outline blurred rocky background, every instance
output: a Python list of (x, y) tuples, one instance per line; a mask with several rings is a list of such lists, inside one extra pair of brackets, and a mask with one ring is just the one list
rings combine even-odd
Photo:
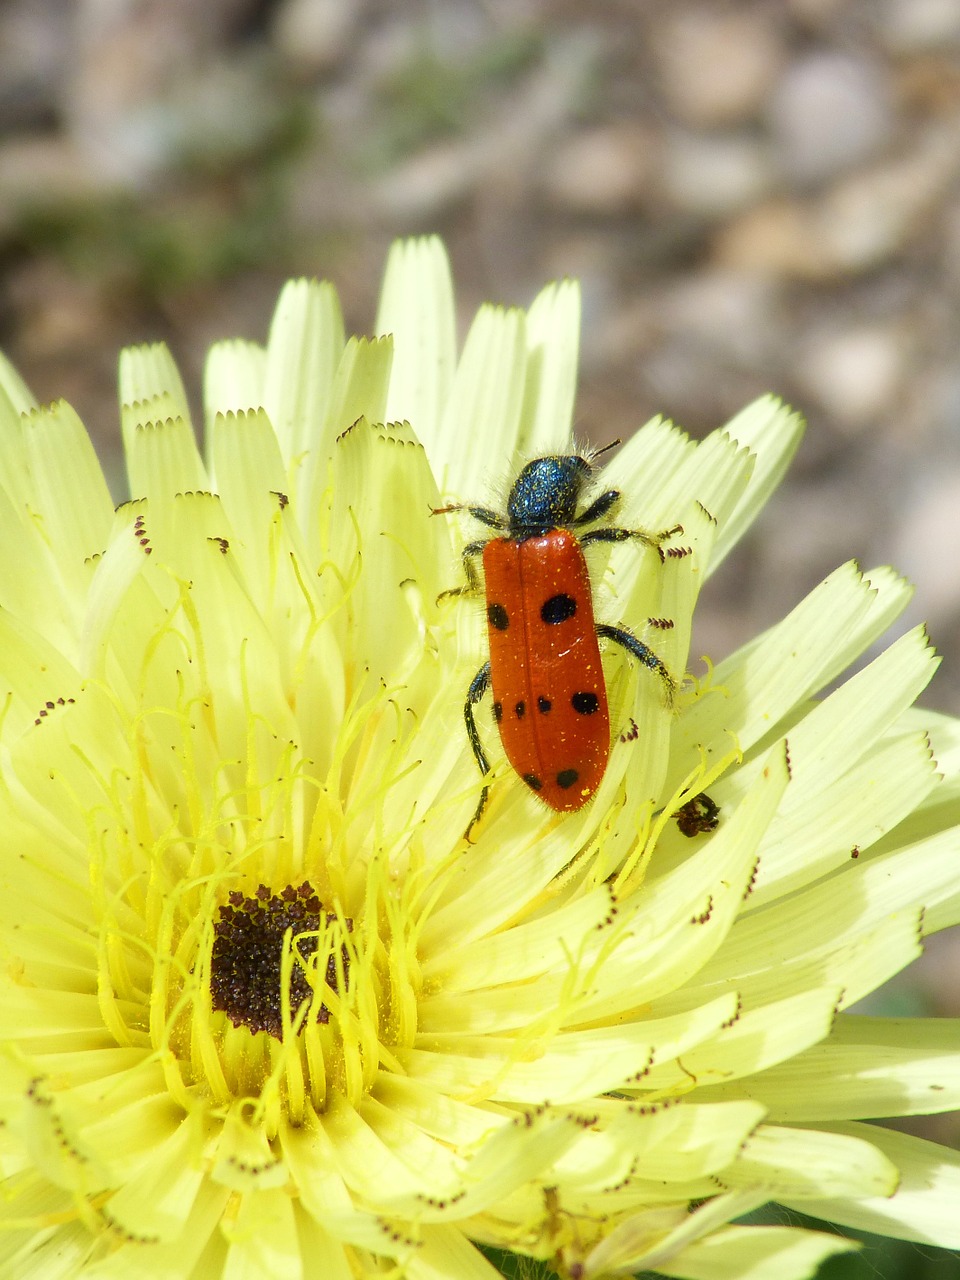
[[(40, 398), (68, 397), (92, 430), (120, 495), (115, 370), (120, 345), (159, 337), (171, 344), (197, 403), (204, 348), (219, 336), (264, 337), (279, 285), (291, 274), (325, 274), (337, 283), (352, 327), (370, 327), (385, 250), (395, 235), (438, 230), (450, 246), (464, 320), (483, 299), (526, 304), (548, 278), (579, 276), (585, 299), (579, 430), (598, 443), (628, 434), (657, 411), (702, 435), (762, 391), (775, 390), (803, 410), (811, 425), (798, 462), (764, 520), (706, 592), (695, 650), (717, 657), (785, 612), (842, 559), (894, 563), (918, 585), (910, 622), (925, 618), (946, 662), (927, 705), (960, 711), (960, 0), (603, 0), (163, 0), (0, 0), (0, 341)], [(935, 1012), (960, 1014), (960, 946), (947, 941), (902, 997)], [(929, 1276), (927, 1252), (876, 1254), (864, 1275)]]
[(711, 594), (700, 646), (716, 656), (782, 613), (841, 558), (893, 562), (918, 584), (917, 608), (948, 658), (933, 701), (960, 712), (960, 305), (960, 0), (779, 0), (747, 2), (504, 0), (4, 0), (0, 7), (0, 340), (42, 399), (65, 394), (109, 450), (116, 439), (115, 358), (121, 343), (164, 337), (196, 387), (204, 347), (219, 335), (263, 336), (279, 284), (291, 273), (327, 273), (338, 283), (355, 327), (369, 327), (385, 248), (397, 234), (437, 229), (448, 238), (465, 318), (482, 298), (526, 303), (546, 278), (579, 275), (585, 300), (580, 430), (599, 441), (626, 434), (657, 411), (702, 434), (763, 390), (775, 389), (809, 416), (810, 434), (776, 509)]

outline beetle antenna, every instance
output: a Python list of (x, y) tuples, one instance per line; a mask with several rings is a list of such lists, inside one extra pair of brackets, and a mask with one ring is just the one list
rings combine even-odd
[(620, 438), (615, 439), (599, 449), (593, 454), (593, 460), (601, 456), (605, 453), (619, 446), (622, 442)]

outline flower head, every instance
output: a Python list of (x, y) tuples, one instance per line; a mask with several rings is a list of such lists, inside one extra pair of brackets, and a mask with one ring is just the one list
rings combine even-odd
[(163, 347), (134, 348), (121, 358), (122, 423), (131, 499), (115, 510), (83, 427), (65, 403), (39, 408), (10, 368), (0, 368), (0, 516), (5, 554), (0, 570), (0, 772), (3, 1190), (0, 1272), (16, 1277), (342, 1277), (381, 1274), (452, 1280), (495, 1275), (478, 1243), (546, 1259), (564, 1276), (804, 1276), (845, 1243), (831, 1234), (732, 1223), (769, 1200), (854, 1226), (956, 1246), (957, 1155), (863, 1121), (960, 1106), (956, 1025), (853, 1016), (843, 1011), (916, 957), (925, 935), (960, 918), (956, 825), (960, 731), (951, 720), (910, 709), (936, 666), (923, 630), (911, 631), (821, 701), (812, 701), (895, 619), (909, 593), (892, 571), (840, 567), (782, 622), (697, 680), (684, 680), (692, 612), (702, 582), (748, 525), (791, 458), (801, 424), (774, 399), (762, 399), (699, 445), (660, 419), (639, 430), (603, 471), (623, 497), (617, 521), (628, 529), (681, 530), (660, 548), (629, 538), (588, 548), (599, 621), (632, 627), (671, 678), (667, 683), (610, 646), (603, 656), (614, 743), (595, 797), (570, 814), (545, 807), (506, 765), (492, 718), (477, 707), (477, 731), (492, 764), (487, 808), (471, 828), (482, 784), (462, 718), (468, 683), (485, 659), (482, 609), (456, 593), (461, 548), (478, 534), (469, 514), (432, 514), (460, 502), (499, 505), (493, 488), (532, 456), (571, 453), (579, 300), (573, 283), (548, 287), (527, 312), (482, 308), (458, 357), (449, 269), (438, 242), (398, 244), (389, 260), (375, 339), (347, 338), (331, 286), (299, 280), (283, 292), (266, 347), (231, 341), (211, 350), (205, 378), (205, 454), (199, 452), (181, 379)]

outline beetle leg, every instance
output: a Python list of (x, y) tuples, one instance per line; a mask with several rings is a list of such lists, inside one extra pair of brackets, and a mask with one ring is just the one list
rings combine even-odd
[(624, 648), (643, 665), (657, 671), (666, 689), (671, 707), (676, 693), (676, 683), (663, 662), (655, 653), (628, 630), (601, 623), (596, 625), (596, 632), (599, 637), (615, 641)]
[(631, 539), (636, 539), (657, 551), (661, 561), (665, 559), (661, 544), (673, 535), (683, 532), (682, 526), (677, 525), (669, 529), (654, 533), (639, 529), (629, 529), (617, 527), (606, 527), (586, 532), (580, 539), (581, 545), (597, 542), (619, 542)]
[(473, 708), (482, 699), (490, 684), (490, 662), (486, 661), (478, 671), (470, 684), (464, 708), (464, 717), (468, 736), (478, 767), (483, 775), (487, 774), (490, 767), (479, 734), (474, 717)]
[(467, 585), (442, 591), (437, 598), (438, 602), (443, 599), (477, 592), (481, 585), (480, 577), (475, 564), (475, 558), (482, 555), (486, 540), (482, 539), (464, 545), (461, 555)]
[(475, 561), (476, 557), (481, 556), (486, 543), (486, 539), (480, 539), (466, 544), (462, 550), (461, 557), (467, 582), (467, 591), (477, 591), (481, 584)]
[(619, 500), (621, 496), (621, 490), (611, 489), (598, 496), (572, 523), (577, 526), (587, 525), (603, 518)]
[[(485, 777), (489, 771), (490, 766), (480, 738), (474, 715), (474, 708), (484, 696), (490, 684), (490, 662), (486, 661), (470, 683), (464, 707), (464, 717), (468, 738), (481, 774)], [(476, 811), (466, 831), (466, 836), (469, 837), (470, 832), (479, 819), (487, 802), (489, 787), (484, 783)]]
[(431, 515), (449, 514), (460, 511), (467, 511), (474, 519), (491, 528), (498, 530), (506, 530), (510, 527), (508, 521), (502, 516), (488, 508), (459, 503), (455, 503), (438, 508), (431, 508)]

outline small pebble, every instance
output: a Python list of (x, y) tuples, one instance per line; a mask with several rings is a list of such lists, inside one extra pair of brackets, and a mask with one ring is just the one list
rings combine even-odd
[(809, 395), (821, 405), (843, 430), (854, 433), (876, 424), (898, 400), (909, 359), (909, 343), (899, 325), (881, 325), (827, 327), (809, 336), (796, 356), (795, 376)]
[(773, 185), (774, 177), (767, 147), (756, 134), (713, 135), (671, 132), (665, 149), (663, 183), (665, 195), (680, 209), (713, 218), (727, 215), (765, 196)]
[(785, 52), (779, 27), (769, 12), (754, 8), (741, 10), (701, 5), (666, 10), (654, 32), (664, 97), (679, 120), (694, 127), (723, 128), (753, 119), (760, 111), (780, 71)]
[(544, 181), (547, 194), (559, 207), (573, 212), (606, 215), (622, 213), (637, 208), (654, 176), (659, 148), (652, 131), (631, 125), (611, 125), (580, 131), (563, 141), (549, 163)]
[(361, 12), (361, 0), (284, 0), (277, 10), (273, 25), (273, 37), (277, 50), (299, 74), (307, 78), (327, 72), (334, 68), (345, 56)]
[(885, 45), (895, 53), (915, 53), (921, 51), (940, 52), (945, 45), (960, 44), (960, 0), (887, 0), (881, 7), (877, 20), (878, 32)]
[(817, 184), (874, 157), (890, 142), (894, 121), (888, 85), (879, 68), (866, 59), (834, 51), (822, 50), (795, 61), (779, 81), (771, 101), (769, 121), (783, 173), (788, 180), (802, 184)]

